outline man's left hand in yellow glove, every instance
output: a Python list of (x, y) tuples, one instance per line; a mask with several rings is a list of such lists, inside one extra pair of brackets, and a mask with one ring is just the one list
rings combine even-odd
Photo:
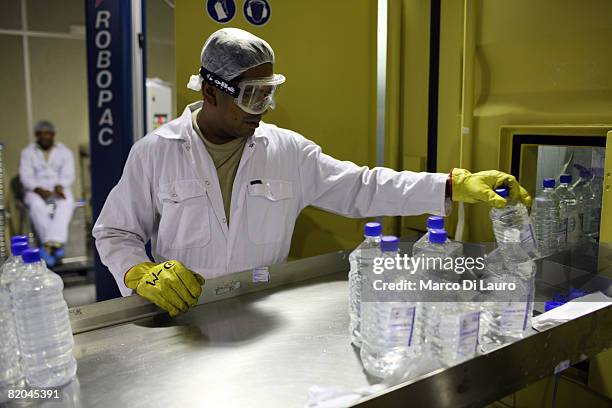
[(197, 304), (198, 299), (202, 291), (201, 287), (204, 283), (204, 278), (188, 269), (182, 263), (172, 260), (158, 264), (144, 262), (133, 267), (124, 275), (124, 282), (128, 288), (135, 289), (138, 294), (154, 303), (161, 308), (169, 312), (170, 316), (174, 316), (181, 312), (185, 312), (191, 307)]
[(506, 186), (509, 190), (510, 199), (516, 201), (522, 201), (527, 207), (531, 207), (531, 198), (526, 190), (517, 182), (516, 178), (512, 175), (495, 170), (483, 171), (472, 174), (467, 170), (455, 168), (451, 173), (451, 196), (453, 201), (470, 203), (485, 202), (496, 208), (502, 208), (506, 206), (506, 200), (497, 194), (494, 190)]

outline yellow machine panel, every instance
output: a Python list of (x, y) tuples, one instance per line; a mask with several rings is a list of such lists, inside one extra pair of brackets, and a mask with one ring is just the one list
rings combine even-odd
[[(569, 125), (581, 128), (612, 123), (612, 77), (606, 74), (612, 62), (612, 56), (609, 39), (612, 35), (612, 26), (606, 17), (612, 13), (612, 3), (604, 0), (592, 0), (581, 2), (565, 0), (491, 2), (480, 0), (442, 2), (441, 41), (440, 48), (446, 50), (447, 64), (440, 64), (440, 89), (460, 104), (445, 102), (440, 104), (439, 121), (441, 127), (453, 124), (454, 132), (439, 134), (438, 165), (441, 169), (458, 165), (445, 146), (461, 145), (459, 165), (474, 170), (494, 168), (501, 164), (501, 133), (504, 126), (536, 126)], [(486, 205), (466, 206), (466, 228), (463, 238), (474, 241), (492, 240), (492, 235)], [(456, 61), (461, 61), (463, 70), (460, 82), (460, 98), (456, 99), (457, 70)], [(458, 3), (462, 3), (463, 13), (447, 13), (445, 7), (457, 11)], [(464, 39), (458, 49), (457, 38)], [(610, 220), (601, 229), (608, 229)]]
[[(528, 130), (540, 134), (604, 138), (605, 160), (603, 178), (601, 242), (612, 242), (612, 139), (609, 132), (612, 128), (612, 76), (608, 75), (612, 60), (612, 25), (609, 18), (612, 13), (612, 2), (605, 0), (551, 0), (533, 1), (443, 0), (440, 4), (437, 171), (446, 172), (456, 166), (476, 171), (495, 168), (512, 171), (512, 135)], [(390, 0), (388, 88), (396, 87), (388, 98), (387, 111), (395, 114), (399, 123), (387, 130), (387, 139), (399, 139), (399, 153), (385, 158), (400, 162), (399, 167), (423, 171), (426, 159), (429, 50), (431, 1)], [(463, 241), (493, 241), (488, 205), (466, 205), (463, 209)], [(612, 396), (609, 379), (612, 375), (609, 352), (592, 359), (589, 385), (608, 396)], [(519, 151), (520, 180), (535, 193), (537, 156), (532, 148)], [(424, 217), (402, 217), (402, 233), (406, 234), (411, 230), (424, 230)], [(570, 406), (569, 399), (561, 396), (581, 394), (565, 381), (561, 387), (559, 406)], [(461, 212), (456, 205), (446, 224), (453, 235)], [(511, 406), (549, 406), (544, 402), (536, 404), (537, 397), (520, 403), (517, 398)], [(532, 387), (521, 393), (521, 397), (541, 395), (542, 388)]]
[[(322, 146), (324, 152), (339, 159), (352, 161), (360, 165), (375, 166), (376, 84), (376, 32), (377, 2), (368, 0), (312, 0), (307, 2), (295, 0), (272, 0), (270, 19), (264, 26), (254, 26), (248, 22), (243, 12), (243, 1), (236, 1), (236, 13), (234, 18), (226, 24), (219, 24), (208, 15), (205, 0), (183, 0), (175, 2), (176, 34), (177, 112), (181, 113), (186, 104), (201, 99), (199, 94), (184, 88), (190, 75), (197, 73), (202, 45), (210, 34), (223, 27), (235, 27), (247, 30), (269, 41), (275, 52), (276, 60), (275, 70), (288, 78), (279, 92), (276, 110), (268, 114), (263, 120), (298, 132)], [(302, 214), (296, 224), (290, 257), (299, 258), (356, 246), (362, 237), (364, 220), (351, 220), (308, 207)]]

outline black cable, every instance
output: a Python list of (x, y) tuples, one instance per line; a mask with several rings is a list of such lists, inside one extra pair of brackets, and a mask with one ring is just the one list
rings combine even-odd
[(552, 400), (552, 408), (555, 408), (556, 404), (557, 393), (558, 389), (560, 374), (556, 374), (555, 377), (554, 387), (553, 391)]
[(428, 109), (428, 123), (427, 146), (427, 172), (437, 172), (438, 123), (439, 73), (440, 26), (440, 18), (441, 0), (431, 0), (430, 23), (430, 39), (429, 62), (429, 86)]

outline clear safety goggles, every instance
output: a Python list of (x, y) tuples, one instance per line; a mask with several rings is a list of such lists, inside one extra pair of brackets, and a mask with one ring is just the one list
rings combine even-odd
[(235, 85), (224, 80), (218, 76), (202, 67), (200, 70), (200, 74), (206, 82), (232, 96), (236, 105), (246, 112), (252, 114), (258, 115), (264, 113), (268, 108), (275, 109), (275, 94), (279, 85), (283, 84), (287, 80), (283, 75), (277, 74), (267, 78), (247, 79), (239, 82)]

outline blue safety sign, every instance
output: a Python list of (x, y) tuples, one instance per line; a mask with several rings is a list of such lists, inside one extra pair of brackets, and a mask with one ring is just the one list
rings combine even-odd
[(247, 21), (252, 24), (257, 26), (261, 26), (265, 24), (269, 21), (271, 14), (271, 8), (270, 4), (268, 0), (246, 0), (243, 9), (244, 15)]
[(222, 24), (230, 21), (234, 18), (236, 10), (235, 0), (207, 0), (206, 8), (209, 16), (215, 21)]

